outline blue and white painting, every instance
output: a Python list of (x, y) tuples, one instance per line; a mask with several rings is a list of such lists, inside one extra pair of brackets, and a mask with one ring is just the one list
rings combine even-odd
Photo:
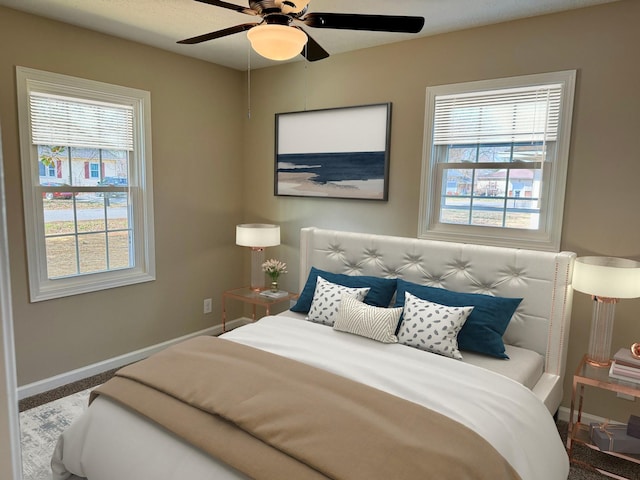
[(372, 199), (387, 200), (388, 156), (390, 104), (380, 104), (356, 107), (281, 114), (277, 115), (276, 195)]

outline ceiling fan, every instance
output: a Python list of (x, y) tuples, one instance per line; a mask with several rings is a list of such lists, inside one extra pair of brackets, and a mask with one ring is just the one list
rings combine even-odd
[(263, 18), (260, 22), (242, 24), (179, 41), (180, 44), (196, 44), (246, 31), (253, 49), (262, 56), (274, 60), (286, 60), (301, 54), (309, 61), (317, 61), (328, 57), (329, 53), (322, 47), (307, 33), (293, 22), (299, 22), (308, 27), (319, 28), (408, 33), (419, 33), (425, 22), (424, 17), (408, 16), (307, 12), (309, 0), (248, 0), (249, 7), (245, 7), (219, 0), (195, 0), (200, 2)]

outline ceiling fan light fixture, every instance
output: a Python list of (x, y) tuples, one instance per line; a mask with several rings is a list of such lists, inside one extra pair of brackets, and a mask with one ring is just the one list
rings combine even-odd
[(294, 27), (276, 24), (267, 24), (265, 23), (252, 28), (247, 32), (247, 36), (250, 42), (252, 47), (257, 53), (266, 58), (279, 61), (291, 59), (301, 53), (308, 39), (307, 35), (301, 30)]

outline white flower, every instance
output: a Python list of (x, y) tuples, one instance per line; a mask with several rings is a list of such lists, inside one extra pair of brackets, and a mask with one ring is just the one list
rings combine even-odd
[(287, 273), (287, 267), (286, 263), (280, 261), (275, 259), (269, 259), (262, 264), (262, 269), (271, 279), (275, 281), (281, 274)]

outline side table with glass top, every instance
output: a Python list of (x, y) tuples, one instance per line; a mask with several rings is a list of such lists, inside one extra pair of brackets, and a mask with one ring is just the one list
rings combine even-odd
[(575, 443), (584, 445), (594, 450), (632, 462), (640, 465), (640, 455), (625, 454), (611, 451), (601, 451), (590, 439), (590, 425), (582, 423), (582, 416), (583, 402), (586, 386), (622, 394), (636, 398), (640, 398), (640, 385), (615, 379), (610, 377), (608, 367), (597, 367), (590, 364), (584, 355), (574, 375), (567, 438), (567, 448), (570, 461), (575, 464), (612, 478), (622, 479), (627, 478), (612, 473), (585, 462), (575, 459), (573, 455), (573, 447)]
[(226, 301), (229, 299), (235, 300), (252, 305), (252, 312), (251, 321), (257, 321), (256, 312), (257, 306), (262, 306), (265, 310), (265, 315), (270, 315), (272, 306), (290, 301), (298, 297), (298, 293), (286, 292), (282, 296), (276, 297), (272, 297), (261, 295), (261, 291), (255, 291), (248, 287), (241, 287), (223, 292), (222, 299), (222, 329), (225, 333), (227, 320), (226, 305)]

